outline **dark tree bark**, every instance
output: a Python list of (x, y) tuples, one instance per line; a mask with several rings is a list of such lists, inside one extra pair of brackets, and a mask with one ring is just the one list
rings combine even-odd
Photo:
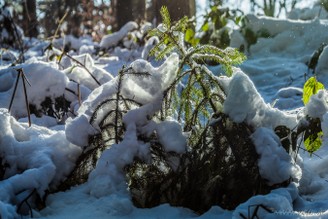
[(116, 26), (114, 24), (114, 30), (118, 30), (119, 29), (125, 24), (130, 21), (140, 21), (145, 19), (146, 4), (146, 0), (112, 0), (113, 16), (114, 14)]
[(146, 5), (146, 1), (144, 0), (133, 0), (133, 3), (132, 12), (134, 20), (140, 21), (145, 19)]
[(22, 2), (23, 4), (23, 18), (22, 27), (24, 31), (24, 34), (29, 37), (37, 37), (38, 35), (38, 24), (36, 12), (36, 0), (26, 0)]
[(127, 0), (121, 1), (123, 0), (118, 0), (117, 5), (117, 13), (116, 15), (117, 19), (117, 23), (119, 29), (121, 27), (129, 21), (133, 20), (132, 5), (133, 0)]

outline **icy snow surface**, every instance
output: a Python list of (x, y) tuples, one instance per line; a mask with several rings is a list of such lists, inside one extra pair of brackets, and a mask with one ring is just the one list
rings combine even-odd
[[(178, 57), (174, 54), (169, 57), (159, 66), (148, 57), (150, 48), (159, 40), (154, 37), (146, 43), (145, 47), (136, 47), (128, 36), (129, 32), (138, 27), (136, 23), (130, 22), (119, 31), (103, 38), (99, 45), (86, 38), (77, 39), (71, 36), (55, 41), (56, 45), (69, 44), (72, 49), (69, 53), (77, 62), (65, 56), (59, 64), (49, 60), (52, 55), (60, 55), (59, 51), (42, 52), (48, 44), (40, 43), (32, 46), (26, 53), (26, 63), (11, 68), (6, 61), (0, 68), (0, 155), (5, 156), (8, 167), (5, 177), (0, 183), (0, 218), (18, 218), (14, 204), (17, 197), (23, 198), (36, 187), (39, 195), (43, 196), (48, 187), (54, 187), (67, 176), (83, 147), (88, 146), (88, 137), (99, 132), (99, 121), (108, 113), (106, 109), (100, 110), (93, 126), (89, 124), (94, 108), (117, 92), (118, 74), (123, 65), (130, 67), (137, 73), (149, 72), (152, 77), (135, 77), (125, 74), (121, 91), (122, 96), (142, 103), (143, 107), (135, 107), (124, 116), (123, 121), (126, 127), (124, 140), (104, 151), (86, 183), (72, 188), (66, 191), (48, 195), (46, 206), (41, 212), (33, 211), (36, 218), (186, 218), (241, 218), (240, 214), (248, 216), (249, 206), (262, 204), (275, 212), (272, 214), (259, 207), (258, 218), (328, 218), (328, 118), (327, 91), (322, 91), (312, 97), (308, 105), (303, 109), (302, 96), (302, 87), (305, 81), (304, 74), (311, 76), (312, 72), (308, 72), (307, 65), (313, 53), (323, 42), (328, 43), (328, 21), (324, 19), (296, 20), (310, 18), (317, 12), (313, 11), (296, 11), (288, 16), (295, 20), (282, 20), (249, 15), (250, 27), (254, 32), (265, 30), (270, 34), (270, 38), (259, 38), (257, 43), (247, 52), (248, 60), (235, 70), (231, 78), (219, 77), (228, 97), (222, 109), (235, 121), (240, 122), (244, 121), (255, 126), (256, 130), (252, 136), (259, 157), (259, 167), (261, 175), (271, 184), (279, 183), (291, 177), (295, 180), (286, 188), (279, 188), (266, 195), (254, 196), (233, 211), (228, 211), (216, 206), (200, 216), (188, 209), (165, 204), (149, 209), (141, 209), (134, 207), (129, 194), (124, 173), (122, 168), (136, 157), (149, 160), (149, 144), (137, 140), (137, 134), (141, 133), (147, 135), (155, 130), (165, 150), (183, 153), (187, 150), (185, 136), (175, 119), (163, 122), (148, 121), (148, 117), (160, 109), (162, 93), (174, 79), (178, 65)], [(300, 151), (297, 159), (297, 163), (293, 163), (282, 147), (272, 129), (279, 125), (285, 125), (290, 128), (295, 128), (301, 113), (322, 119), (323, 145), (317, 153), (320, 157)], [(17, 75), (16, 68), (22, 68), (32, 86), (27, 89), (29, 102), (39, 108), (45, 97), (55, 98), (63, 95), (70, 103), (70, 116), (62, 126), (55, 118), (44, 115), (40, 117), (32, 116), (32, 126), (28, 128), (22, 84), (19, 82), (11, 113), (7, 111)], [(328, 49), (326, 45), (319, 59), (317, 68), (318, 80), (328, 87)], [(96, 58), (91, 54), (98, 45), (104, 50), (111, 49), (111, 57)], [(233, 32), (231, 44), (237, 46), (246, 42), (238, 32)], [(17, 57), (17, 51), (8, 52), (6, 58)], [(78, 83), (81, 93), (81, 106), (78, 99)], [(219, 67), (212, 67), (213, 72), (218, 73)], [(91, 77), (89, 73), (95, 76), (100, 85)], [(326, 18), (327, 14), (322, 14), (320, 18)], [(131, 33), (137, 36), (141, 33)]]

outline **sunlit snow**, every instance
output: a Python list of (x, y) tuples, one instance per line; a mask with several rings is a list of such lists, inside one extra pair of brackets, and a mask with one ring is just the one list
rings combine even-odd
[[(148, 57), (150, 48), (159, 41), (152, 37), (145, 46), (139, 47), (125, 35), (139, 26), (131, 21), (119, 31), (110, 35), (104, 36), (100, 44), (94, 42), (89, 38), (78, 39), (67, 35), (65, 39), (59, 39), (54, 43), (61, 44), (69, 41), (73, 50), (67, 54), (75, 59), (63, 58), (60, 65), (48, 58), (57, 51), (42, 52), (48, 44), (39, 42), (26, 51), (26, 62), (10, 68), (11, 61), (1, 61), (0, 72), (0, 155), (6, 158), (7, 169), (4, 178), (0, 183), (0, 218), (20, 218), (14, 206), (36, 188), (36, 192), (42, 197), (48, 188), (55, 187), (68, 176), (82, 150), (88, 147), (89, 136), (99, 133), (98, 121), (102, 119), (108, 109), (100, 109), (95, 121), (95, 126), (89, 123), (96, 106), (116, 94), (120, 78), (118, 73), (123, 65), (130, 67), (136, 74), (149, 73), (151, 77), (134, 77), (125, 74), (120, 92), (122, 97), (144, 104), (140, 107), (134, 107), (123, 116), (122, 120), (126, 128), (124, 139), (105, 150), (98, 161), (96, 168), (91, 172), (86, 183), (74, 187), (62, 192), (52, 194), (47, 197), (45, 208), (41, 211), (33, 210), (34, 218), (86, 218), (228, 218), (241, 218), (240, 214), (248, 215), (249, 206), (262, 204), (274, 212), (272, 213), (260, 208), (258, 214), (259, 218), (328, 218), (328, 91), (321, 91), (310, 99), (309, 104), (304, 108), (302, 100), (302, 87), (306, 77), (312, 76), (308, 69), (307, 64), (315, 50), (328, 39), (328, 19), (298, 20), (298, 18), (311, 17), (317, 9), (297, 10), (290, 15), (294, 20), (280, 19), (249, 15), (249, 28), (255, 31), (266, 29), (271, 37), (261, 39), (246, 52), (248, 59), (238, 68), (234, 68), (234, 75), (230, 78), (221, 75), (218, 79), (227, 95), (222, 111), (236, 122), (246, 122), (255, 128), (252, 138), (259, 156), (258, 165), (261, 176), (271, 184), (279, 183), (291, 177), (293, 181), (288, 187), (275, 189), (266, 195), (257, 195), (230, 211), (214, 206), (202, 215), (198, 215), (189, 209), (165, 204), (150, 209), (141, 209), (134, 206), (129, 193), (123, 168), (137, 157), (149, 160), (149, 144), (138, 140), (136, 135), (141, 134), (147, 135), (156, 132), (166, 151), (183, 153), (187, 150), (186, 136), (178, 122), (173, 119), (162, 122), (149, 122), (149, 118), (160, 109), (164, 91), (168, 88), (175, 78), (178, 67), (179, 57), (174, 53), (160, 63)], [(323, 132), (323, 146), (313, 155), (300, 150), (295, 163), (282, 147), (278, 138), (271, 129), (279, 125), (285, 125), (291, 129), (295, 128), (301, 115), (308, 115), (320, 119)], [(11, 112), (7, 112), (14, 88), (18, 68), (22, 68), (32, 86), (27, 88), (29, 102), (38, 110), (42, 110), (42, 101), (48, 96), (53, 102), (56, 98), (64, 96), (71, 103), (68, 118), (38, 117), (32, 114), (32, 126), (28, 128), (24, 94), (21, 81), (18, 85)], [(318, 59), (317, 74), (318, 80), (328, 87), (328, 45)], [(233, 31), (231, 45), (237, 47), (246, 43), (241, 35)], [(111, 56), (100, 58), (92, 54), (96, 47), (103, 49), (111, 49)], [(7, 51), (4, 55), (10, 60), (17, 55), (17, 51)], [(222, 73), (218, 66), (209, 68), (218, 76)], [(142, 30), (149, 29), (148, 23)], [(134, 35), (145, 34), (141, 31)], [(117, 46), (119, 42), (123, 43), (121, 47)]]

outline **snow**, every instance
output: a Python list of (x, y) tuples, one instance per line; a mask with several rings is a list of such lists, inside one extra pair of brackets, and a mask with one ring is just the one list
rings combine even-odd
[(159, 141), (164, 147), (166, 151), (172, 151), (178, 153), (182, 153), (186, 152), (186, 148), (187, 144), (186, 137), (183, 135), (180, 124), (175, 121), (164, 121), (157, 125), (157, 126), (156, 130), (159, 137)]
[(323, 10), (322, 6), (318, 4), (315, 4), (311, 9), (307, 8), (298, 8), (290, 12), (287, 17), (290, 19), (297, 20), (309, 20), (317, 18), (323, 19), (327, 19), (328, 17), (328, 12), (325, 10)]
[(256, 151), (260, 157), (258, 161), (259, 172), (264, 179), (268, 180), (267, 184), (271, 185), (281, 183), (291, 178), (295, 181), (299, 181), (301, 177), (302, 173), (300, 168), (298, 165), (291, 163), (293, 162), (290, 156), (282, 146), (279, 137), (270, 129), (261, 127), (254, 132), (251, 137), (255, 145)]
[(328, 46), (325, 46), (319, 58), (318, 63), (316, 70), (318, 74), (323, 74), (328, 71), (328, 65), (327, 67), (328, 59)]
[[(63, 130), (56, 131), (35, 125), (29, 128), (24, 124), (18, 122), (4, 109), (0, 109), (0, 129), (2, 130), (0, 134), (0, 152), (1, 156), (6, 158), (5, 161), (8, 166), (4, 179), (0, 183), (0, 199), (1, 203), (8, 203), (14, 194), (18, 194), (26, 190), (30, 190), (37, 189), (38, 194), (42, 197), (47, 189), (55, 186), (69, 174), (73, 167), (76, 159), (82, 150), (67, 141)], [(6, 204), (2, 204), (2, 208), (7, 206), (7, 210), (0, 211), (0, 215), (4, 218), (11, 218), (9, 211), (13, 211)], [(10, 216), (5, 217), (6, 213)]]
[[(157, 37), (151, 37), (141, 46), (135, 43), (134, 39), (143, 37), (150, 24), (143, 25), (140, 31), (136, 30), (139, 26), (134, 22), (129, 22), (117, 32), (104, 36), (99, 45), (88, 37), (76, 38), (69, 35), (54, 41), (54, 46), (60, 48), (66, 45), (70, 49), (69, 56), (63, 56), (61, 62), (51, 61), (51, 55), (61, 55), (60, 49), (43, 52), (50, 43), (31, 41), (25, 54), (26, 62), (13, 67), (9, 65), (19, 56), (16, 50), (3, 51), (0, 66), (0, 156), (7, 165), (4, 178), (0, 183), (0, 218), (19, 218), (16, 205), (35, 188), (42, 198), (47, 190), (56, 188), (69, 174), (82, 150), (87, 150), (89, 137), (100, 133), (100, 122), (116, 106), (112, 102), (100, 109), (92, 125), (90, 122), (94, 111), (98, 105), (111, 98), (115, 98), (118, 91), (122, 97), (141, 103), (142, 107), (135, 103), (123, 117), (125, 132), (122, 141), (110, 145), (101, 155), (94, 170), (90, 173), (87, 182), (65, 191), (52, 194), (47, 197), (45, 208), (41, 211), (33, 210), (34, 216), (38, 218), (217, 218), (241, 218), (240, 213), (247, 217), (253, 213), (257, 205), (262, 204), (274, 212), (270, 213), (260, 207), (257, 213), (259, 218), (328, 218), (328, 136), (328, 114), (327, 91), (323, 90), (312, 96), (304, 108), (302, 100), (302, 88), (305, 81), (304, 76), (311, 76), (307, 65), (312, 55), (322, 43), (328, 43), (327, 14), (323, 9), (319, 17), (315, 17), (319, 9), (317, 5), (312, 9), (298, 9), (288, 15), (290, 19), (279, 19), (247, 15), (249, 26), (254, 32), (266, 30), (269, 34), (270, 38), (261, 38), (247, 51), (248, 59), (239, 68), (235, 68), (232, 77), (217, 77), (227, 96), (222, 109), (234, 122), (246, 122), (254, 127), (254, 132), (251, 137), (259, 156), (258, 165), (261, 176), (271, 185), (283, 182), (291, 178), (293, 182), (287, 187), (273, 190), (268, 194), (254, 196), (234, 209), (229, 211), (216, 206), (201, 215), (182, 207), (175, 207), (165, 204), (147, 209), (141, 209), (134, 206), (129, 193), (124, 168), (137, 157), (147, 162), (151, 160), (150, 151), (150, 143), (137, 139), (140, 134), (149, 136), (155, 132), (160, 143), (166, 151), (182, 154), (188, 150), (186, 135), (174, 117), (163, 122), (156, 119), (150, 120), (161, 108), (163, 93), (175, 79), (179, 63), (179, 56), (173, 53), (163, 62), (156, 62), (149, 55), (150, 49), (159, 42)], [(320, 118), (323, 132), (323, 146), (311, 156), (306, 152), (300, 150), (295, 160), (283, 148), (278, 137), (273, 130), (280, 125), (284, 125), (291, 129), (296, 127), (304, 115)], [(10, 102), (19, 68), (22, 68), (32, 86), (27, 86), (28, 100), (39, 109), (46, 97), (55, 98), (63, 96), (71, 103), (68, 115), (61, 121), (46, 115), (31, 115), (32, 126), (28, 127), (24, 96), (21, 82), (19, 83), (11, 112), (7, 110)], [(319, 58), (316, 72), (318, 80), (327, 86), (328, 63), (328, 46), (325, 46)], [(231, 33), (231, 45), (238, 47), (247, 42), (237, 29)], [(99, 47), (103, 50), (109, 52), (109, 57), (96, 57), (93, 52)], [(119, 73), (123, 65), (130, 70), (121, 75)], [(219, 67), (210, 67), (217, 75)], [(81, 97), (81, 104), (78, 99), (78, 83)], [(117, 90), (122, 76), (121, 90)], [(91, 77), (90, 73), (98, 80), (99, 84)], [(172, 160), (173, 169), (178, 165)], [(1, 38), (7, 34), (2, 32)]]
[(224, 87), (226, 87), (225, 92), (227, 94), (227, 98), (224, 103), (223, 108), (223, 112), (225, 113), (236, 122), (239, 123), (244, 121), (256, 127), (265, 127), (274, 128), (280, 125), (284, 125), (288, 127), (293, 128), (297, 124), (297, 120), (295, 115), (287, 115), (283, 112), (275, 108), (272, 108), (269, 104), (265, 103), (263, 99), (257, 91), (253, 83), (247, 75), (241, 71), (237, 69), (231, 79), (224, 79)]
[(147, 60), (148, 60), (149, 56), (149, 53), (152, 48), (157, 44), (159, 43), (159, 40), (157, 36), (152, 36), (146, 43), (142, 52), (141, 58)]
[[(63, 63), (65, 63), (66, 71), (68, 78), (92, 90), (98, 87), (98, 83), (103, 84), (113, 79), (113, 76), (105, 70), (96, 66), (95, 65), (93, 60), (91, 56), (87, 53), (77, 56), (73, 56), (74, 60), (72, 60), (68, 57), (64, 57)], [(79, 63), (74, 63), (76, 59)], [(83, 66), (79, 65), (79, 64), (80, 62)], [(96, 80), (92, 78), (95, 76)]]
[[(153, 105), (156, 110), (162, 104), (158, 104), (158, 98), (161, 98), (163, 92), (174, 78), (178, 67), (178, 59), (177, 55), (173, 54), (159, 67), (154, 67), (149, 63), (143, 60), (137, 60), (131, 63), (131, 68), (137, 73), (148, 72), (152, 77), (126, 75), (126, 80), (123, 81), (121, 92), (124, 97), (135, 100), (137, 102), (144, 104), (156, 101), (157, 106)], [(98, 105), (116, 94), (117, 90), (118, 76), (116, 78), (102, 85), (94, 90), (83, 103), (81, 107), (79, 108), (77, 117), (73, 119), (69, 119), (66, 124), (66, 130), (67, 138), (76, 145), (84, 146), (88, 144), (88, 137), (100, 131), (97, 125), (106, 115), (108, 111), (100, 109), (98, 112), (94, 128), (89, 122), (94, 110)], [(134, 114), (130, 120), (130, 122), (137, 119)], [(154, 113), (152, 108), (148, 116)], [(147, 114), (143, 116), (146, 118)], [(108, 109), (111, 109), (110, 105)], [(75, 136), (81, 136), (78, 138)], [(138, 93), (137, 96), (134, 94)], [(111, 103), (113, 108), (113, 103)]]
[(105, 36), (103, 37), (100, 43), (100, 47), (104, 49), (108, 49), (109, 47), (116, 46), (120, 40), (121, 41), (131, 30), (139, 28), (138, 27), (138, 24), (134, 22), (129, 22), (123, 26), (119, 31)]
[(319, 90), (318, 93), (312, 96), (311, 97), (309, 102), (310, 103), (305, 106), (305, 114), (308, 115), (313, 118), (321, 118), (321, 120), (323, 116), (328, 110), (328, 104), (327, 100), (328, 100), (327, 92), (324, 90)]
[[(280, 53), (280, 55), (287, 56), (292, 56), (301, 58), (307, 54), (311, 54), (313, 50), (318, 48), (322, 42), (325, 42), (328, 36), (326, 29), (328, 25), (328, 20), (319, 20), (319, 19), (303, 21), (299, 20), (296, 21), (292, 20), (284, 20), (272, 18), (264, 17), (257, 17), (253, 15), (248, 15), (247, 17), (249, 20), (248, 27), (252, 29), (255, 33), (261, 31), (265, 30), (270, 34), (271, 38), (260, 38), (257, 44), (251, 47), (251, 53), (256, 53), (258, 56), (263, 54), (272, 53)], [(313, 39), (313, 33), (317, 36)], [(284, 53), (282, 55), (281, 52), (283, 49)]]
[[(238, 206), (234, 212), (231, 218), (241, 218), (240, 213), (247, 217), (249, 210), (249, 206), (255, 206), (250, 210), (251, 216), (255, 209), (256, 205), (262, 204), (271, 210), (277, 212), (272, 215), (268, 214), (269, 213), (260, 207), (257, 214), (259, 218), (278, 218), (277, 216), (278, 212), (285, 212), (285, 213), (293, 211), (293, 203), (298, 195), (296, 185), (292, 184), (286, 188), (273, 190), (270, 194), (266, 195), (262, 195), (254, 196), (244, 203)], [(283, 217), (278, 217), (281, 218)]]
[[(0, 70), (0, 83), (4, 85), (0, 90), (1, 91), (0, 102), (0, 108), (7, 108), (9, 105), (11, 97), (14, 91), (15, 82), (17, 77), (18, 73), (17, 69), (22, 69), (27, 79), (33, 86), (29, 86), (26, 82), (26, 90), (29, 103), (35, 105), (37, 109), (42, 109), (41, 104), (47, 96), (53, 100), (57, 97), (62, 96), (65, 91), (65, 88), (68, 82), (66, 75), (59, 71), (50, 64), (38, 61), (33, 63), (27, 64), (23, 64), (8, 68)], [(15, 95), (11, 112), (14, 115), (18, 117), (22, 117), (27, 115), (25, 104), (25, 97), (24, 95), (22, 79), (20, 79)]]

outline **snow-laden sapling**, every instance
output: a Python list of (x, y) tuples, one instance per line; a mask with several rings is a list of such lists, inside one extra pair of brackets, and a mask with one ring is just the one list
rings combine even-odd
[[(185, 122), (184, 131), (193, 131), (192, 126), (204, 127), (205, 123), (201, 119), (209, 120), (211, 113), (215, 113), (220, 111), (221, 105), (224, 100), (224, 94), (216, 76), (204, 65), (205, 61), (212, 61), (221, 64), (227, 75), (232, 75), (232, 65), (239, 65), (246, 57), (235, 49), (227, 48), (223, 50), (211, 45), (198, 45), (194, 47), (186, 48), (184, 41), (184, 34), (188, 25), (188, 19), (186, 16), (174, 24), (171, 23), (169, 12), (166, 7), (162, 7), (161, 12), (163, 19), (163, 24), (149, 32), (149, 36), (159, 36), (160, 42), (150, 51), (150, 55), (156, 55), (156, 59), (162, 59), (173, 51), (178, 53), (181, 59), (179, 65), (178, 74), (175, 80), (171, 85), (164, 93), (164, 97), (162, 113), (162, 119), (166, 118), (172, 110), (172, 106), (177, 110), (179, 122)], [(184, 83), (182, 89), (177, 89), (178, 85)]]
[[(132, 68), (127, 68), (123, 66), (123, 68), (119, 72), (117, 86), (117, 91), (114, 97), (106, 100), (99, 104), (94, 111), (92, 116), (90, 120), (90, 124), (94, 126), (99, 126), (100, 130), (102, 130), (102, 137), (104, 145), (109, 145), (113, 143), (119, 143), (122, 139), (124, 131), (124, 128), (122, 120), (125, 113), (129, 111), (132, 107), (141, 106), (141, 103), (139, 103), (133, 99), (129, 98), (123, 96), (121, 92), (123, 79), (127, 76), (142, 77), (146, 77), (151, 76), (146, 72), (134, 72)], [(115, 106), (112, 108), (107, 106)]]
[(140, 107), (142, 104), (131, 98), (127, 97), (122, 94), (122, 84), (125, 77), (150, 77), (149, 73), (145, 72), (136, 72), (130, 67), (124, 67), (119, 71), (116, 83), (115, 93), (97, 105), (97, 106), (93, 111), (92, 115), (89, 121), (90, 125), (100, 130), (100, 133), (93, 135), (89, 137), (89, 144), (91, 148), (87, 148), (79, 158), (76, 163), (76, 167), (66, 181), (61, 185), (60, 190), (64, 190), (74, 185), (84, 183), (87, 179), (90, 172), (96, 165), (97, 161), (104, 150), (114, 144), (118, 144), (122, 139), (124, 135), (125, 129), (123, 122), (123, 116), (130, 110), (137, 107)]
[(171, 205), (188, 207), (199, 213), (205, 212), (214, 204), (231, 210), (255, 194), (265, 194), (275, 187), (283, 186), (289, 183), (289, 178), (274, 185), (270, 185), (261, 177), (257, 163), (259, 156), (256, 151), (251, 136), (254, 131), (253, 127), (245, 122), (238, 123), (234, 122), (226, 115), (221, 112), (226, 96), (218, 78), (203, 64), (207, 59), (221, 64), (227, 75), (232, 75), (232, 65), (240, 63), (246, 58), (236, 50), (231, 48), (223, 50), (210, 45), (201, 45), (190, 48), (185, 48), (183, 35), (186, 26), (187, 18), (184, 18), (172, 25), (167, 9), (164, 7), (160, 10), (163, 17), (163, 24), (149, 33), (160, 37), (160, 41), (150, 53), (161, 59), (173, 51), (179, 53), (180, 61), (177, 76), (171, 85), (164, 92), (163, 104), (160, 119), (165, 120), (170, 116), (176, 117), (183, 126), (183, 130), (189, 134), (187, 140), (189, 150), (182, 154), (176, 154), (165, 150), (163, 144), (159, 141), (161, 133), (155, 132), (150, 138), (141, 140), (150, 142), (151, 162), (138, 158), (130, 165), (126, 167), (130, 191), (135, 205), (139, 207), (152, 207), (164, 203), (170, 203)]

